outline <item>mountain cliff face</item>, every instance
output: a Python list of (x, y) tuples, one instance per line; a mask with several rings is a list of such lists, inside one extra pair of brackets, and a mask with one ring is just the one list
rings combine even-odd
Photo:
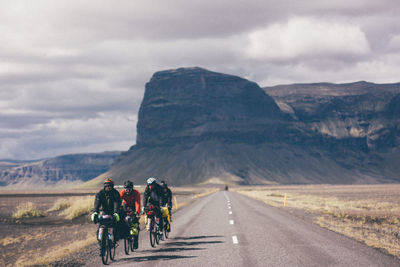
[(139, 113), (136, 145), (122, 155), (109, 171), (92, 181), (100, 183), (104, 177), (110, 175), (120, 182), (129, 178), (137, 183), (143, 183), (147, 177), (154, 176), (176, 185), (209, 182), (254, 184), (353, 183), (400, 182), (399, 153), (400, 124), (399, 119), (400, 84), (380, 85), (363, 82), (339, 85), (327, 83), (292, 85), (261, 88), (253, 82), (234, 76), (212, 72), (201, 68), (182, 68), (155, 73), (148, 83)]
[(72, 182), (82, 182), (87, 181), (107, 171), (116, 158), (120, 156), (121, 152), (106, 152), (104, 153), (81, 154), (69, 155), (65, 155), (44, 160), (24, 162), (13, 161), (4, 161), (0, 162), (0, 185), (3, 186), (49, 186), (61, 184), (66, 184)]
[(358, 149), (366, 152), (371, 151), (383, 151), (400, 146), (399, 138), (400, 112), (400, 84), (389, 84), (381, 85), (364, 82), (338, 85), (334, 84), (311, 84), (280, 86), (263, 88), (267, 93), (272, 96), (285, 112), (289, 113), (295, 120), (297, 125), (302, 128), (308, 128), (315, 132), (315, 135), (320, 135), (326, 138), (335, 138), (337, 141), (344, 140), (348, 143), (357, 142), (359, 145)]
[(147, 84), (144, 98), (139, 111), (139, 118), (137, 128), (137, 147), (149, 147), (192, 143), (196, 143), (215, 138), (230, 142), (259, 142), (276, 136), (272, 132), (281, 130), (287, 116), (282, 112), (271, 97), (264, 93), (257, 84), (238, 77), (211, 72), (200, 68), (190, 68), (156, 73)]

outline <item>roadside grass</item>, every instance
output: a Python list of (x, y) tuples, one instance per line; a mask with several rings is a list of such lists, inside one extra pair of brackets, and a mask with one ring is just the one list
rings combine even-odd
[(186, 189), (186, 191), (185, 192), (190, 194), (191, 196), (189, 199), (183, 202), (174, 204), (174, 198), (173, 201), (172, 210), (177, 210), (182, 208), (188, 205), (194, 200), (199, 198), (204, 197), (218, 191), (220, 191), (220, 189), (216, 188), (207, 188), (203, 190), (200, 190), (203, 192), (198, 193), (199, 190), (197, 188), (194, 188), (190, 189)]
[(17, 211), (12, 214), (12, 218), (17, 219), (27, 218), (42, 217), (43, 215), (41, 211), (37, 209), (36, 205), (34, 203), (30, 202), (24, 202), (26, 203), (21, 203), (21, 204), (17, 206)]
[(41, 265), (39, 264), (47, 265), (72, 254), (73, 253), (78, 252), (90, 245), (95, 243), (97, 242), (96, 237), (94, 234), (88, 234), (85, 239), (72, 242), (66, 245), (61, 245), (57, 247), (52, 248), (52, 250), (36, 260), (35, 265)]
[[(26, 250), (26, 247), (32, 242), (39, 242), (45, 240), (51, 236), (51, 233), (41, 232), (37, 232), (35, 233), (30, 233), (5, 237), (0, 240), (0, 244), (2, 247), (2, 253), (0, 253), (0, 266), (31, 266), (31, 262), (29, 261), (32, 257), (33, 254), (41, 255), (33, 250)], [(18, 261), (21, 256), (27, 259), (25, 263), (21, 263), (17, 264), (16, 262), (8, 260), (11, 258), (15, 258)], [(6, 249), (10, 247), (13, 249)]]
[(352, 197), (338, 197), (349, 189), (345, 185), (342, 192), (336, 187), (334, 192), (325, 191), (325, 194), (320, 194), (318, 186), (313, 189), (308, 188), (302, 192), (300, 185), (298, 190), (293, 190), (293, 187), (289, 187), (286, 194), (284, 188), (273, 190), (264, 188), (250, 189), (244, 189), (236, 188), (237, 192), (262, 201), (269, 205), (283, 208), (285, 194), (287, 198), (286, 207), (289, 208), (298, 209), (315, 214), (315, 223), (323, 227), (350, 237), (376, 248), (382, 249), (395, 256), (400, 258), (400, 205), (399, 201), (400, 193), (396, 194), (390, 194), (382, 188), (382, 192), (378, 192), (379, 198), (376, 198), (367, 194), (354, 193)]
[(52, 262), (53, 263), (76, 252), (80, 251), (86, 247), (96, 242), (96, 236), (92, 233), (86, 235), (86, 238), (70, 242), (67, 244), (63, 244), (58, 246), (54, 246), (46, 252), (42, 254), (43, 253), (37, 253), (36, 251), (32, 251), (28, 254), (24, 255), (17, 260), (15, 264), (17, 266), (41, 266), (43, 265), (48, 266), (52, 266)]
[(45, 212), (58, 211), (63, 210), (70, 207), (71, 205), (71, 199), (69, 198), (60, 198), (59, 200), (58, 198), (51, 208), (50, 208)]
[(47, 235), (43, 233), (39, 233), (35, 234), (25, 234), (18, 236), (12, 236), (6, 237), (0, 240), (0, 245), (2, 245), (4, 247), (9, 245), (20, 244), (25, 244), (30, 241), (32, 240), (36, 240), (45, 238)]
[(94, 200), (93, 196), (88, 196), (86, 197), (72, 198), (70, 199), (68, 208), (67, 208), (60, 213), (60, 215), (65, 216), (65, 218), (71, 220), (88, 214), (92, 211), (93, 207)]
[(209, 188), (210, 189), (206, 189), (204, 192), (200, 193), (196, 193), (193, 197), (194, 198), (199, 198), (209, 195), (218, 191), (220, 191), (220, 189), (216, 188)]

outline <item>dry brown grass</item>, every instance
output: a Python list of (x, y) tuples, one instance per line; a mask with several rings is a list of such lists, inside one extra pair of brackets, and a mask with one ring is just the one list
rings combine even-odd
[(15, 264), (15, 266), (30, 266), (43, 265), (50, 266), (50, 264), (73, 253), (80, 251), (86, 247), (96, 242), (96, 238), (94, 234), (88, 234), (84, 239), (71, 242), (67, 244), (62, 244), (58, 246), (53, 247), (43, 254), (39, 253), (35, 251), (31, 251), (25, 255), (23, 255), (19, 258)]
[(199, 198), (209, 195), (218, 191), (220, 191), (220, 189), (216, 188), (207, 188), (209, 189), (205, 189), (204, 192), (194, 194), (193, 198)]
[[(38, 243), (42, 242), (51, 236), (51, 233), (38, 232), (36, 233), (28, 233), (19, 235), (9, 236), (2, 239), (0, 243), (3, 247), (2, 253), (4, 253), (3, 258), (3, 262), (1, 266), (27, 266), (33, 264), (28, 261), (36, 253), (38, 256), (42, 254), (31, 251), (33, 250), (28, 250), (24, 249), (31, 243), (34, 242)], [(18, 257), (16, 258), (28, 256), (29, 254), (30, 256), (26, 258), (26, 263), (18, 262), (11, 261), (13, 262), (8, 261), (8, 258), (11, 258)], [(15, 248), (11, 250), (4, 249), (7, 245)]]
[(29, 218), (39, 217), (43, 216), (42, 212), (38, 210), (34, 203), (30, 202), (24, 202), (26, 203), (22, 203), (18, 206), (17, 207), (17, 211), (12, 214), (12, 217), (16, 219)]
[(68, 208), (67, 208), (59, 215), (64, 215), (66, 219), (70, 219), (71, 220), (78, 217), (88, 214), (93, 210), (94, 202), (94, 197), (92, 196), (88, 196), (86, 197), (72, 198), (70, 199)]
[(58, 198), (51, 208), (48, 209), (47, 212), (56, 211), (64, 210), (65, 209), (70, 207), (71, 205), (71, 198), (60, 198), (59, 200)]
[(39, 233), (35, 234), (25, 234), (18, 236), (12, 236), (6, 237), (0, 240), (0, 245), (4, 246), (15, 244), (23, 245), (30, 241), (35, 240), (40, 240), (46, 237), (47, 235), (43, 233)]
[(182, 208), (188, 205), (194, 200), (211, 194), (215, 192), (220, 191), (220, 189), (216, 188), (202, 188), (200, 191), (199, 188), (184, 188), (183, 190), (178, 193), (178, 194), (183, 192), (189, 195), (190, 195), (190, 197), (185, 199), (185, 201), (175, 203), (174, 198), (172, 202), (173, 202), (172, 209), (175, 210)]
[(400, 185), (341, 186), (330, 186), (323, 185), (319, 186), (289, 186), (242, 188), (237, 188), (236, 191), (248, 196), (262, 201), (269, 205), (277, 207), (283, 207), (284, 196), (287, 195), (287, 208), (301, 209), (317, 215), (315, 222), (321, 226), (361, 241), (370, 246), (382, 249), (395, 256), (400, 258)]

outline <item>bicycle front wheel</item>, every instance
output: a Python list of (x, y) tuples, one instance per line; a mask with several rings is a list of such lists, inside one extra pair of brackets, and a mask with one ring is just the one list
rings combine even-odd
[(108, 248), (107, 235), (107, 231), (105, 230), (104, 229), (101, 241), (101, 256), (103, 264), (106, 265), (108, 260), (108, 252), (109, 252)]
[(149, 230), (150, 234), (150, 243), (152, 247), (155, 247), (156, 240), (157, 234), (155, 231), (154, 218), (151, 220), (150, 231)]

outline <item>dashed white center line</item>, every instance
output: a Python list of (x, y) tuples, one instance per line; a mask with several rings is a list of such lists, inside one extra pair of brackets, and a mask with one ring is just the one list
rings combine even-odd
[(232, 226), (234, 224), (234, 220), (230, 220), (229, 222)]
[(238, 241), (237, 236), (232, 236), (233, 245), (234, 244), (238, 244)]
[(228, 206), (228, 209), (231, 209), (231, 206)]
[(230, 216), (232, 213), (232, 211), (229, 211)]

